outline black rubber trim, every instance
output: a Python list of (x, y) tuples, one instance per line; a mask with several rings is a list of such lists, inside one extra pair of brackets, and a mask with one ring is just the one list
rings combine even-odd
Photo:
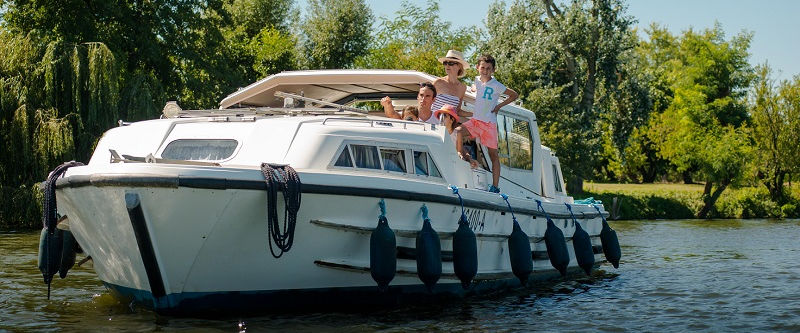
[[(203, 177), (172, 177), (145, 175), (108, 175), (84, 176), (75, 175), (60, 179), (56, 182), (57, 188), (93, 186), (160, 187), (170, 188), (185, 187), (192, 188), (225, 190), (229, 189), (250, 190), (266, 190), (266, 183), (262, 180), (249, 180)], [(459, 205), (458, 197), (454, 195), (446, 195), (391, 189), (382, 189), (346, 186), (321, 185), (304, 183), (301, 187), (302, 193), (355, 196), (416, 201), (439, 203), (454, 205)], [(505, 212), (509, 209), (503, 204), (464, 198), (464, 207)], [(514, 212), (541, 218), (546, 215), (537, 210), (535, 201), (531, 199), (528, 207), (514, 207)], [(548, 214), (552, 219), (566, 219), (571, 218), (570, 214)], [(576, 214), (576, 218), (592, 218), (597, 217), (598, 213)]]
[(140, 253), (145, 269), (151, 291), (154, 297), (162, 297), (166, 295), (165, 289), (162, 277), (157, 261), (144, 216), (139, 195), (136, 193), (127, 192), (125, 195), (126, 206)]
[[(417, 254), (416, 248), (408, 247), (403, 247), (397, 246), (397, 259), (403, 259), (416, 260)], [(453, 251), (442, 250), (440, 251), (441, 257), (442, 262), (453, 262)]]

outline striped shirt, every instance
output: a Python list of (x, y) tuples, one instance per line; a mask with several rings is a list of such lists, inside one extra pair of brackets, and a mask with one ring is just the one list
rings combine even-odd
[(451, 105), (457, 109), (460, 105), (460, 99), (455, 96), (447, 94), (437, 94), (433, 102), (431, 109), (434, 112), (438, 110), (443, 106), (447, 104)]

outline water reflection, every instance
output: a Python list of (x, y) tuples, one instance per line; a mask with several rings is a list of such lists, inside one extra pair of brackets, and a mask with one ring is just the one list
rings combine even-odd
[(282, 331), (318, 332), (341, 331), (379, 331), (392, 332), (425, 331), (515, 332), (524, 330), (586, 332), (609, 331), (749, 331), (800, 332), (800, 267), (795, 263), (800, 256), (800, 220), (778, 221), (762, 220), (660, 221), (612, 221), (611, 225), (618, 231), (623, 252), (620, 270), (605, 266), (590, 277), (537, 284), (529, 289), (486, 297), (420, 306), (347, 312), (289, 314), (217, 319), (179, 318), (159, 316), (148, 310), (120, 303), (109, 294), (96, 278), (89, 265), (71, 270), (67, 279), (54, 279), (52, 300), (46, 301), (46, 287), (36, 266), (38, 233), (0, 233), (0, 282), (4, 287), (0, 292), (0, 331), (137, 331), (246, 332)]

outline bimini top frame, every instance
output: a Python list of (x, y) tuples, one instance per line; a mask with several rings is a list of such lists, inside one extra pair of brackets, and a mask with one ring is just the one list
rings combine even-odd
[(351, 69), (347, 70), (317, 70), (284, 72), (267, 77), (235, 92), (223, 99), (220, 103), (220, 109), (239, 107), (273, 107), (282, 106), (283, 102), (275, 97), (274, 92), (281, 91), (329, 102), (342, 101), (353, 95), (373, 95), (390, 96), (394, 94), (408, 94), (415, 97), (418, 92), (420, 83), (433, 81), (437, 78), (423, 72), (403, 70), (378, 70)]
[[(289, 93), (279, 91), (275, 91), (274, 96), (284, 99), (284, 107), (256, 107), (221, 109), (195, 110), (183, 110), (173, 101), (167, 103), (162, 112), (164, 118), (183, 118), (206, 117), (223, 117), (221, 118), (234, 117), (245, 118), (250, 117), (254, 118), (260, 116), (289, 115), (289, 116), (308, 115), (336, 115), (359, 116), (366, 116), (368, 111), (356, 108)], [(313, 105), (310, 107), (305, 107), (306, 102)]]

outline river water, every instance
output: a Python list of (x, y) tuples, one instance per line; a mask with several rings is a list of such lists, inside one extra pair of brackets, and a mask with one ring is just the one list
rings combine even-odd
[(568, 281), (556, 281), (525, 290), (477, 299), (468, 299), (442, 304), (361, 311), (269, 315), (254, 317), (198, 319), (157, 316), (149, 310), (120, 303), (110, 296), (91, 270), (91, 264), (71, 270), (66, 280), (55, 278), (50, 301), (46, 299), (47, 289), (37, 268), (38, 233), (0, 233), (0, 331), (22, 332), (35, 331), (97, 332), (119, 331), (242, 332), (286, 331), (316, 332), (337, 331), (360, 332), (459, 331), (514, 332), (518, 331), (583, 332), (697, 331), (712, 332), (800, 332), (800, 220), (727, 220), (713, 221), (683, 220), (679, 221), (627, 221), (610, 223), (618, 232), (623, 253), (621, 267), (617, 270), (607, 265), (590, 278)]

